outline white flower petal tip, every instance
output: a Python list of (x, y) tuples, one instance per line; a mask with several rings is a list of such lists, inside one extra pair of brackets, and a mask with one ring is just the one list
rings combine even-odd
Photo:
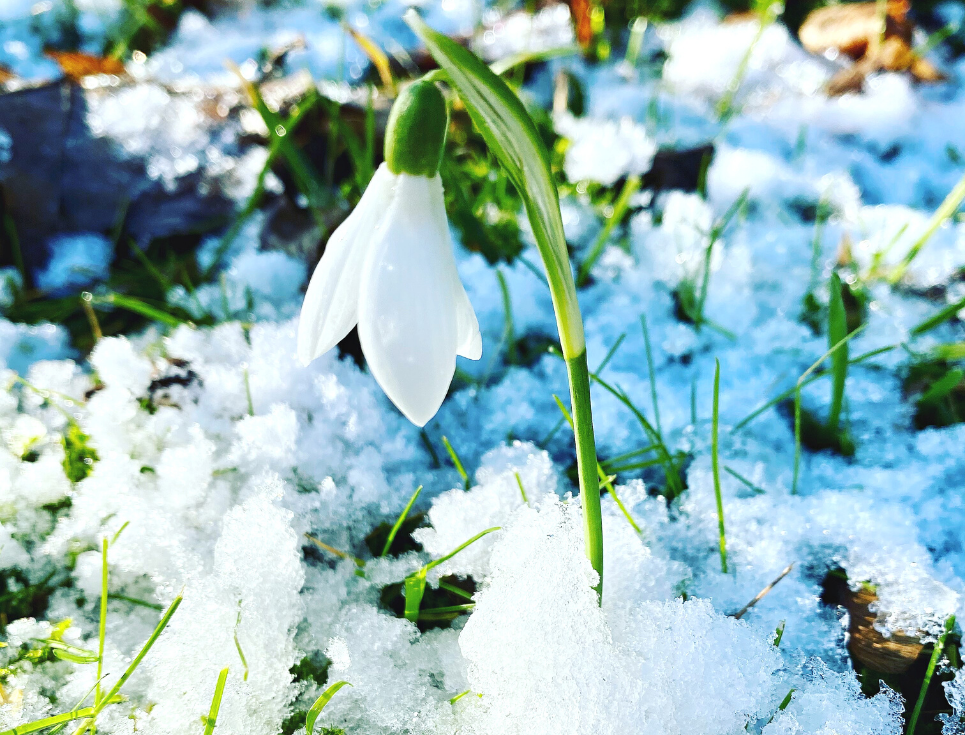
[(355, 209), (330, 237), (322, 257), (309, 283), (298, 324), (297, 353), (300, 363), (306, 365), (332, 348), (348, 334), (358, 321), (359, 286), (365, 257), (381, 218), (391, 199), (396, 177), (383, 165), (375, 174)]
[(369, 368), (390, 399), (412, 423), (422, 426), (435, 415), (446, 396), (455, 370), (456, 356), (468, 336), (470, 347), (478, 328), (469, 306), (470, 321), (461, 302), (465, 295), (456, 270), (438, 175), (432, 179), (400, 174), (392, 204), (385, 215), (385, 223), (368, 253), (360, 289), (359, 336)]

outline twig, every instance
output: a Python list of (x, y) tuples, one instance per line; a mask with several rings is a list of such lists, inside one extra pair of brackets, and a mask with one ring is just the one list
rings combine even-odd
[(762, 590), (748, 603), (740, 610), (732, 615), (732, 617), (739, 620), (753, 607), (762, 599), (785, 577), (793, 570), (794, 561), (781, 572), (779, 576), (775, 579)]

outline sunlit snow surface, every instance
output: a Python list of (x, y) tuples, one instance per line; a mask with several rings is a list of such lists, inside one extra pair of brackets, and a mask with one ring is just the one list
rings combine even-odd
[[(819, 283), (825, 284), (845, 232), (862, 273), (889, 244), (884, 263), (896, 263), (924, 229), (931, 212), (962, 173), (946, 151), (965, 151), (965, 63), (947, 70), (953, 81), (936, 89), (915, 88), (905, 77), (886, 74), (870, 78), (865, 93), (829, 100), (818, 91), (831, 67), (805, 54), (779, 25), (767, 30), (751, 60), (741, 111), (721, 133), (713, 113), (755, 32), (753, 25), (722, 25), (702, 9), (685, 21), (651, 31), (646, 45), (667, 50), (662, 78), (562, 60), (534, 79), (528, 92), (547, 102), (554, 68), (569, 64), (588, 92), (586, 119), (558, 118), (558, 131), (572, 138), (565, 166), (569, 176), (607, 183), (647, 170), (658, 145), (691, 146), (719, 137), (706, 197), (667, 191), (628, 224), (628, 250), (610, 246), (581, 294), (591, 368), (626, 334), (602, 375), (653, 418), (640, 315), (648, 319), (662, 429), (672, 447), (691, 452), (686, 491), (674, 505), (648, 494), (642, 481), (622, 478), (617, 491), (643, 532), (638, 536), (609, 497), (604, 500), (605, 594), (599, 609), (583, 547), (579, 502), (564, 472), (574, 455), (552, 394), (567, 395), (564, 364), (549, 354), (530, 367), (505, 367), (499, 352), (506, 319), (497, 274), (480, 256), (458, 251), (459, 268), (485, 337), (483, 359), (459, 368), (487, 385), (459, 388), (427, 428), (427, 438), (443, 458), (440, 437), (446, 435), (476, 479), (468, 493), (449, 464), (436, 465), (417, 431), (388, 402), (370, 376), (331, 352), (304, 369), (295, 361), (295, 321), (306, 268), (290, 256), (257, 250), (257, 222), (240, 234), (224, 265), (224, 286), (168, 296), (198, 315), (238, 311), (252, 298), (254, 323), (103, 339), (85, 367), (71, 363), (65, 330), (0, 323), (0, 359), (40, 391), (50, 391), (91, 437), (99, 458), (90, 477), (72, 487), (62, 470), (64, 415), (26, 387), (1, 394), (0, 567), (19, 567), (38, 580), (76, 556), (72, 586), (55, 592), (46, 617), (74, 620), (68, 639), (96, 649), (101, 537), (123, 530), (110, 551), (111, 592), (164, 605), (183, 589), (185, 603), (125, 690), (132, 703), (107, 709), (97, 725), (104, 733), (199, 733), (219, 670), (230, 667), (218, 733), (276, 735), (292, 704), (305, 709), (324, 687), (309, 680), (294, 684), (288, 669), (305, 655), (328, 656), (328, 681), (348, 680), (319, 720), (352, 733), (700, 733), (899, 733), (902, 701), (888, 689), (870, 700), (862, 696), (845, 651), (847, 620), (818, 600), (826, 570), (837, 567), (878, 589), (880, 630), (938, 633), (947, 616), (960, 611), (965, 575), (965, 425), (914, 432), (899, 378), (907, 353), (894, 349), (850, 370), (846, 415), (858, 448), (854, 460), (804, 452), (798, 496), (792, 496), (793, 434), (788, 419), (773, 408), (734, 434), (729, 428), (793, 382), (828, 346), (798, 319), (811, 274), (813, 224), (797, 214), (823, 201), (833, 213), (820, 238)], [(225, 55), (242, 62), (309, 11), (253, 8), (214, 23), (187, 13), (170, 47), (147, 60), (151, 75), (222, 75)], [(492, 525), (502, 527), (430, 573), (472, 576), (478, 588), (473, 615), (426, 634), (379, 608), (380, 590)], [(0, 705), (0, 730), (69, 708), (94, 686), (95, 668), (53, 661), (11, 677), (4, 689), (22, 694)], [(938, 304), (876, 285), (867, 328), (851, 342), (852, 355), (909, 340), (911, 328), (939, 308)], [(706, 314), (735, 339), (675, 319), (672, 290), (701, 269), (709, 228), (746, 189), (749, 205), (714, 249)], [(517, 335), (554, 335), (549, 289), (519, 260), (503, 267)], [(946, 284), (949, 303), (964, 294), (952, 279), (965, 254), (965, 224), (946, 224), (911, 267), (909, 279), (919, 289)], [(362, 540), (378, 523), (393, 521), (419, 484), (429, 525), (415, 534), (425, 551), (374, 561)], [(110, 606), (104, 669), (114, 681), (158, 619), (154, 610), (118, 601)], [(726, 472), (722, 478), (730, 573), (721, 574), (709, 444), (714, 358), (721, 363), (721, 462), (765, 491), (757, 494)], [(630, 413), (610, 394), (593, 388), (598, 453), (606, 459), (649, 443)], [(588, 206), (570, 198), (562, 203), (569, 237), (584, 252), (600, 227)], [(108, 99), (95, 113), (120, 145), (145, 152), (158, 141), (110, 112)], [(472, 32), (472, 7), (446, 3), (425, 11), (449, 33)], [(395, 2), (366, 16), (373, 37), (404, 39)], [(22, 640), (49, 636), (48, 623), (19, 620), (8, 626), (0, 666)], [(305, 532), (368, 559), (364, 570), (311, 549)], [(335, 74), (321, 38), (297, 63), (318, 76)], [(793, 561), (795, 570), (739, 622), (729, 618)], [(963, 338), (960, 326), (946, 325), (915, 341), (915, 350)], [(167, 93), (160, 82), (136, 93), (164, 119)], [(831, 388), (821, 381), (805, 391), (806, 406), (824, 414)], [(957, 679), (945, 687), (957, 713), (965, 713), (963, 686)], [(51, 527), (46, 506), (67, 498), (72, 507)], [(66, 241), (54, 253), (68, 273), (77, 244)], [(89, 7), (92, 29), (114, 6), (97, 2)], [(781, 620), (786, 622), (780, 649), (771, 645)]]

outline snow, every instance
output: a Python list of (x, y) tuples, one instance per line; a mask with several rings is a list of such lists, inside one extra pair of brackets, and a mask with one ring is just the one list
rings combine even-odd
[[(799, 317), (806, 292), (826, 302), (828, 277), (847, 249), (855, 285), (868, 283), (867, 327), (849, 344), (853, 356), (901, 342), (917, 353), (965, 338), (957, 321), (914, 339), (913, 326), (960, 297), (965, 225), (955, 219), (938, 228), (896, 289), (875, 274), (902, 261), (961, 172), (946, 151), (963, 150), (961, 61), (938, 92), (885, 72), (869, 79), (864, 93), (829, 99), (820, 92), (836, 65), (804, 54), (779, 22), (764, 29), (726, 127), (714, 113), (759, 27), (755, 22), (724, 24), (706, 7), (648, 32), (645, 49), (665, 51), (667, 64), (635, 74), (619, 64), (554, 59), (549, 71), (567, 68), (587, 91), (587, 117), (557, 115), (551, 122), (566, 141), (562, 169), (575, 190), (562, 200), (567, 236), (580, 254), (602, 229), (583, 183), (607, 186), (649, 170), (658, 149), (715, 142), (705, 195), (677, 190), (644, 193), (625, 226), (616, 228), (581, 297), (591, 369), (623, 338), (602, 374), (655, 423), (651, 377), (668, 448), (685, 454), (682, 495), (663, 497), (661, 468), (616, 471), (616, 491), (639, 534), (609, 494), (603, 499), (605, 559), (602, 607), (584, 550), (582, 510), (571, 479), (572, 439), (552, 396), (568, 396), (564, 364), (552, 354), (510, 365), (501, 347), (507, 318), (498, 279), (481, 256), (457, 249), (458, 267), (484, 336), (483, 360), (459, 363), (462, 377), (423, 436), (392, 407), (369, 374), (333, 351), (304, 368), (295, 359), (295, 322), (308, 272), (304, 261), (261, 244), (266, 215), (254, 214), (229, 244), (212, 236), (197, 251), (198, 270), (216, 273), (210, 283), (167, 293), (168, 302), (214, 324), (103, 338), (82, 362), (61, 325), (0, 323), (0, 574), (24, 574), (34, 584), (59, 574), (42, 621), (23, 616), (5, 626), (0, 730), (72, 707), (94, 683), (94, 667), (57, 660), (20, 662), (18, 651), (69, 618), (65, 641), (96, 649), (102, 540), (108, 537), (111, 593), (108, 621), (105, 669), (111, 683), (151, 633), (162, 607), (183, 592), (184, 602), (124, 691), (131, 699), (97, 721), (105, 734), (200, 732), (220, 669), (230, 668), (217, 731), (233, 735), (278, 735), (290, 714), (304, 712), (330, 683), (348, 681), (322, 712), (318, 723), (354, 733), (718, 733), (898, 735), (908, 703), (889, 688), (865, 697), (849, 657), (847, 612), (820, 600), (827, 573), (842, 570), (852, 588), (873, 587), (877, 631), (934, 641), (951, 615), (961, 616), (965, 579), (963, 424), (915, 431), (901, 380), (911, 358), (899, 347), (849, 368), (845, 418), (857, 447), (854, 458), (805, 450), (793, 493), (794, 433), (786, 412), (773, 408), (737, 429), (755, 408), (791, 386), (828, 347)], [(126, 156), (146, 159), (150, 176), (170, 187), (200, 171), (235, 171), (234, 200), (242, 204), (266, 158), (262, 147), (239, 147), (240, 124), (222, 135), (184, 87), (235, 83), (223, 60), (239, 63), (304, 36), (284, 64), (330, 81), (358, 80), (369, 62), (317, 5), (249, 5), (206, 17), (188, 10), (168, 44), (133, 71), (139, 82), (90, 96), (88, 125)], [(391, 612), (383, 597), (422, 566), (493, 526), (498, 528), (429, 572), (428, 585), (472, 578), (474, 609), (445, 628), (421, 627)], [(52, 240), (50, 263), (36, 275), (39, 288), (69, 296), (104, 279), (114, 253), (100, 234), (72, 233)], [(490, 57), (571, 41), (559, 7), (529, 19), (485, 10), (494, 35), (474, 41)], [(501, 266), (517, 336), (535, 340), (556, 334), (548, 289), (519, 259)], [(597, 385), (592, 392), (598, 455), (603, 462), (651, 443), (624, 404)], [(0, 62), (35, 79), (50, 73), (39, 52), (51, 30), (26, 31), (31, 5), (4, 4)], [(747, 200), (711, 247), (705, 313), (719, 329), (678, 320), (674, 292), (701, 280), (711, 231), (745, 190)], [(396, 519), (419, 484), (417, 550), (377, 558), (365, 537)], [(392, 1), (378, 8), (345, 5), (346, 20), (386, 46), (414, 49)], [(729, 573), (722, 573), (709, 437), (714, 359), (720, 359), (720, 453)], [(97, 455), (84, 480), (66, 478), (64, 433), (76, 425)], [(429, 22), (468, 38), (476, 28), (470, 3), (426, 6)], [(87, 39), (97, 39), (119, 11), (112, 3), (79, 3)], [(943, 687), (954, 713), (942, 715), (946, 734), (961, 733), (965, 685), (959, 672)], [(831, 398), (827, 381), (803, 389), (803, 406), (823, 417)], [(23, 286), (18, 273), (5, 268), (0, 302), (9, 309)], [(442, 448), (445, 434), (473, 478), (467, 491)], [(738, 621), (731, 617), (793, 563), (790, 573)], [(364, 561), (364, 566), (318, 548), (305, 534)], [(534, 99), (546, 98), (547, 72), (528, 83)], [(646, 314), (654, 366), (649, 368), (639, 316)], [(822, 202), (830, 213), (817, 238), (813, 212)], [(295, 674), (304, 658), (317, 663), (318, 678)], [(531, 243), (522, 257), (540, 262)]]

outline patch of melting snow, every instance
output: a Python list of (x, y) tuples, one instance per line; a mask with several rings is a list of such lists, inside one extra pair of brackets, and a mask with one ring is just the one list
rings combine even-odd
[[(639, 314), (647, 314), (662, 428), (670, 447), (690, 453), (685, 493), (670, 504), (640, 481), (619, 477), (618, 495), (643, 532), (634, 532), (610, 495), (604, 501), (606, 580), (603, 607), (596, 605), (593, 574), (583, 554), (581, 510), (564, 475), (573, 449), (552, 396), (567, 391), (564, 366), (549, 354), (528, 367), (491, 364), (503, 337), (505, 314), (499, 282), (481, 256), (459, 252), (459, 269), (484, 334), (484, 361), (460, 364), (471, 375), (496, 379), (452, 394), (427, 432), (431, 444), (446, 434), (476, 479), (468, 493), (451, 467), (436, 466), (416, 430), (393, 409), (369, 375), (333, 352), (302, 368), (294, 357), (295, 321), (306, 270), (301, 261), (257, 248), (260, 218), (254, 217), (223, 256), (223, 285), (169, 293), (169, 300), (199, 317), (244, 311), (248, 322), (100, 340), (87, 371), (72, 363), (65, 329), (0, 322), (4, 386), (19, 374), (61, 403), (62, 412), (25, 387), (0, 393), (0, 434), (10, 451), (0, 454), (0, 564), (40, 580), (72, 553), (71, 586), (54, 590), (46, 618), (73, 620), (69, 639), (96, 649), (101, 537), (123, 531), (110, 549), (112, 592), (163, 606), (183, 587), (186, 602), (126, 690), (132, 704), (97, 721), (104, 733), (178, 733), (198, 725), (221, 667), (232, 669), (217, 726), (229, 734), (276, 735), (289, 711), (306, 709), (325, 686), (309, 678), (293, 682), (288, 669), (305, 654), (331, 658), (330, 680), (349, 680), (320, 718), (351, 733), (732, 732), (898, 734), (904, 702), (891, 689), (865, 698), (847, 658), (845, 620), (819, 601), (823, 577), (832, 567), (876, 588), (878, 631), (935, 637), (950, 614), (961, 612), (965, 573), (963, 425), (914, 433), (899, 382), (904, 358), (896, 350), (850, 368), (846, 394), (856, 457), (804, 453), (799, 495), (792, 495), (793, 435), (788, 419), (772, 408), (737, 433), (728, 429), (794, 381), (828, 346), (797, 319), (812, 276), (814, 225), (790, 210), (827, 203), (832, 213), (817, 244), (818, 281), (825, 283), (846, 235), (857, 269), (900, 260), (959, 175), (945, 150), (965, 150), (965, 131), (949, 122), (965, 108), (961, 85), (932, 96), (893, 73), (870, 79), (865, 93), (832, 100), (814, 92), (828, 77), (828, 65), (805, 55), (778, 24), (767, 29), (754, 55), (737, 116), (720, 132), (712, 115), (757, 27), (752, 23), (723, 25), (702, 10), (657, 32), (669, 55), (660, 81), (628, 81), (609, 66), (571, 69), (587, 83), (589, 118), (557, 118), (557, 131), (571, 140), (565, 171), (604, 184), (648, 170), (658, 143), (720, 141), (707, 177), (708, 196), (666, 191), (628, 225), (626, 247), (610, 246), (582, 297), (591, 366), (626, 334), (603, 375), (650, 414), (651, 391)], [(158, 179), (183, 176), (192, 157), (210, 156), (206, 125), (160, 81), (223, 80), (225, 56), (242, 63), (264, 45), (287, 44), (300, 24), (306, 47), (289, 62), (326, 78), (363, 68), (335, 22), (313, 8), (251, 9), (212, 20), (186, 12), (172, 43), (145, 63), (148, 81), (101, 97), (89, 112), (92, 129), (151, 162)], [(432, 572), (430, 586), (449, 573), (476, 580), (475, 611), (447, 629), (425, 632), (379, 608), (380, 590), (492, 525), (502, 527)], [(93, 685), (94, 670), (57, 661), (18, 669), (5, 680), (0, 730), (53, 713)], [(854, 355), (909, 339), (911, 328), (940, 307), (921, 297), (875, 285), (867, 328), (850, 343)], [(705, 313), (735, 336), (681, 324), (674, 315), (673, 290), (700, 272), (711, 226), (746, 189), (749, 204), (713, 248)], [(519, 260), (502, 268), (518, 335), (553, 335), (549, 291)], [(414, 534), (424, 551), (372, 559), (363, 540), (378, 523), (392, 522), (420, 483), (427, 524)], [(965, 225), (951, 222), (936, 233), (908, 273), (919, 289), (947, 285), (962, 262)], [(154, 611), (119, 601), (110, 608), (105, 670), (114, 677), (154, 626)], [(620, 401), (593, 388), (598, 451), (604, 459), (649, 443)], [(721, 426), (722, 486), (731, 574), (721, 574), (708, 435), (714, 358), (721, 361)], [(90, 476), (73, 485), (64, 477), (62, 433), (69, 415), (99, 454)], [(368, 558), (363, 575), (350, 560), (307, 561), (305, 533)], [(49, 624), (22, 618), (7, 627), (0, 668), (16, 653), (19, 641), (49, 635)], [(569, 234), (584, 247), (599, 230), (584, 202), (564, 200)], [(369, 15), (349, 8), (349, 20), (378, 38), (396, 29), (393, 3)], [(451, 33), (471, 24), (466, 5), (442, 3), (428, 14)], [(963, 685), (958, 677), (945, 685), (956, 715), (946, 717), (945, 735), (961, 732)], [(741, 620), (729, 619), (792, 561), (795, 569)], [(917, 343), (922, 347), (963, 339), (960, 324), (947, 323)], [(826, 383), (806, 389), (807, 406), (822, 414), (831, 398)], [(50, 277), (69, 286), (76, 236)], [(518, 49), (510, 20), (490, 43)], [(219, 248), (212, 240), (198, 254), (205, 269)], [(100, 267), (99, 250), (87, 248), (85, 266)], [(43, 506), (68, 504), (55, 521)], [(771, 644), (781, 620), (785, 630), (779, 649)], [(653, 94), (663, 112), (646, 115)]]

